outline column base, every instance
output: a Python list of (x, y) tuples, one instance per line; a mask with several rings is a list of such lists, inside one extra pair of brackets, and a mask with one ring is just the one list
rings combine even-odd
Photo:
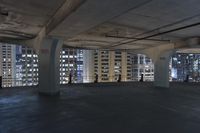
[(165, 85), (162, 85), (154, 84), (154, 87), (157, 88), (169, 88), (170, 87), (169, 84)]
[(60, 91), (56, 92), (43, 92), (39, 91), (39, 95), (44, 96), (60, 96)]
[(169, 87), (159, 86), (154, 86), (154, 88), (159, 89), (169, 89)]

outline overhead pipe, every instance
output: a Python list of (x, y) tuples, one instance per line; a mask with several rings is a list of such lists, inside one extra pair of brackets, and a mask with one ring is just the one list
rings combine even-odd
[[(130, 37), (118, 36), (106, 35), (106, 37), (118, 38), (121, 39), (119, 38), (124, 39), (140, 39), (135, 37)], [(170, 42), (170, 40), (166, 40), (162, 39), (164, 40), (160, 39), (145, 39), (143, 40), (153, 41), (166, 42)]]
[[(185, 18), (172, 23), (164, 25), (165, 26), (161, 26), (155, 29), (148, 31), (142, 33), (134, 36), (134, 38), (147, 34), (161, 30), (161, 29), (176, 25), (184, 22), (195, 18), (200, 16), (200, 14), (196, 14), (190, 17)], [(124, 41), (127, 39), (123, 40)]]
[(185, 29), (186, 29), (200, 25), (200, 22), (199, 22), (185, 26), (180, 27), (170, 30), (158, 33), (144, 37), (140, 38), (130, 41), (126, 42), (111, 46), (109, 47), (114, 47), (119, 46), (130, 43), (135, 42), (140, 40), (144, 40), (150, 38), (162, 35), (173, 32), (178, 31)]
[(170, 27), (184, 22), (195, 18), (200, 16), (200, 14), (196, 14), (190, 17), (185, 18), (175, 22), (161, 26), (155, 29), (142, 33), (135, 36), (136, 37), (151, 33), (151, 32), (155, 32), (161, 30), (161, 29)]

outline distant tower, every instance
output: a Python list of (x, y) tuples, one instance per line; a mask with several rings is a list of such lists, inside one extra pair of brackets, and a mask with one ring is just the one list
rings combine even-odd
[(139, 54), (134, 54), (132, 58), (134, 59), (132, 59), (133, 63), (132, 61), (133, 80), (135, 81), (139, 81), (141, 78), (142, 73), (143, 75), (143, 80), (146, 81), (153, 81), (154, 79), (154, 65), (151, 59), (146, 56), (147, 55)]
[(37, 85), (38, 83), (38, 75), (39, 77), (38, 70), (39, 72), (38, 63), (38, 56), (34, 50), (35, 49), (27, 47), (21, 46), (16, 46), (16, 86), (30, 86)]
[(0, 76), (2, 76), (2, 87), (8, 87), (15, 86), (15, 58), (16, 58), (15, 49), (16, 46), (14, 45), (4, 43), (0, 43)]
[(95, 78), (94, 71), (94, 64), (95, 66), (94, 61), (94, 50), (84, 50), (83, 53), (83, 71), (84, 69), (83, 74), (83, 82), (85, 83), (94, 82)]
[(117, 82), (120, 74), (121, 76), (121, 81), (128, 81), (132, 80), (132, 68), (131, 70), (132, 64), (131, 59), (131, 55), (129, 54), (125, 51), (111, 51), (99, 50), (95, 50), (94, 53), (94, 74), (98, 74), (99, 78), (99, 82)]
[(69, 81), (69, 76), (71, 73), (72, 83), (82, 83), (83, 81), (83, 50), (79, 49), (65, 48), (64, 47), (60, 53), (60, 84), (67, 84)]

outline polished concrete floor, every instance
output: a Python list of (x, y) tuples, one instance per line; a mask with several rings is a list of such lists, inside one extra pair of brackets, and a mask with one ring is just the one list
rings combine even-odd
[(172, 83), (170, 89), (156, 88), (152, 87), (152, 83), (103, 83), (101, 84), (84, 84), (66, 86), (62, 86), (61, 95), (56, 97), (39, 96), (37, 93), (37, 89), (31, 88), (13, 88), (0, 90), (0, 133), (200, 133), (200, 84), (184, 83)]

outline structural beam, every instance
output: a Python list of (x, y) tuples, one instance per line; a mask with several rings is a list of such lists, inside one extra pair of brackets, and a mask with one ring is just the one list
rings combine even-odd
[(86, 0), (65, 0), (65, 1), (61, 7), (59, 8), (55, 14), (48, 23), (46, 27), (46, 30), (47, 34), (51, 32), (54, 29), (64, 20), (73, 12)]

